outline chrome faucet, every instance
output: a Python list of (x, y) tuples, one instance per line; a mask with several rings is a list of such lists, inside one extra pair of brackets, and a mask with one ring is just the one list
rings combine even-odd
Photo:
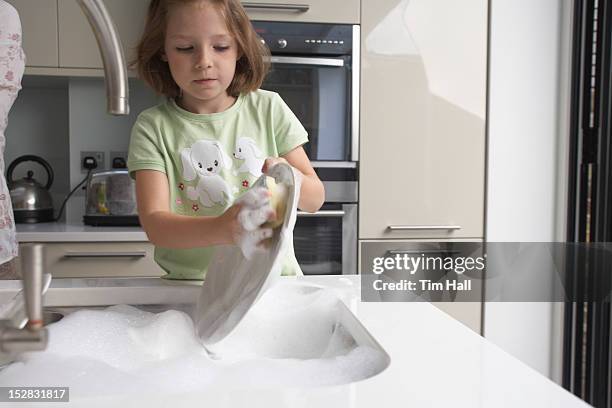
[[(23, 244), (20, 248), (21, 270), (26, 313), (28, 318), (26, 326), (23, 330), (10, 319), (0, 320), (0, 364), (10, 361), (14, 355), (27, 351), (37, 351), (44, 350), (47, 345), (47, 331), (43, 326), (42, 294), (43, 290), (44, 247), (40, 244)], [(123, 50), (116, 29), (102, 0), (76, 0), (87, 18), (95, 35), (101, 54), (103, 62), (107, 97), (107, 112), (114, 115), (128, 115), (129, 109), (127, 71)]]
[(28, 318), (25, 329), (21, 329), (20, 324), (6, 317), (0, 321), (0, 364), (10, 361), (14, 355), (27, 351), (36, 351), (45, 350), (47, 343), (47, 331), (43, 326), (42, 296), (43, 288), (44, 248), (42, 244), (22, 244), (20, 250), (21, 271), (23, 282), (23, 293), (25, 300), (26, 314)]
[(127, 72), (126, 64), (120, 39), (110, 16), (102, 0), (77, 0), (83, 12), (87, 18), (95, 35), (101, 54), (103, 62), (107, 97), (107, 107), (108, 113), (115, 115), (127, 115), (129, 112), (129, 104)]

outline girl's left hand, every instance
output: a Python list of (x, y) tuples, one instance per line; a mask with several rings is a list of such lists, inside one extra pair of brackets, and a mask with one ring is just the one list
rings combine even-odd
[(324, 187), (311, 164), (302, 146), (299, 146), (281, 157), (268, 157), (263, 163), (262, 172), (268, 176), (274, 166), (279, 163), (285, 163), (291, 166), (295, 174), (299, 179), (299, 185), (300, 197), (298, 207), (302, 210), (309, 212), (315, 212), (321, 207), (324, 201), (325, 193)]
[(281, 157), (268, 157), (264, 162), (263, 166), (262, 167), (262, 171), (264, 174), (268, 174), (269, 170), (275, 165), (279, 163), (282, 163), (289, 164), (287, 160), (285, 158)]

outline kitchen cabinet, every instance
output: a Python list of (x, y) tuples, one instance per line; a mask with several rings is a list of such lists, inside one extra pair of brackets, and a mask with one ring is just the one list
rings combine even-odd
[[(95, 37), (86, 18), (77, 2), (73, 0), (58, 0), (59, 40), (59, 66), (69, 68), (104, 68)], [(128, 63), (135, 57), (135, 48), (143, 30), (146, 14), (150, 0), (104, 0), (105, 5), (111, 16), (121, 39), (124, 49), (124, 54)]]
[(484, 233), (485, 140), (487, 61), (487, 2), (480, 0), (455, 1), (451, 0), (362, 0), (360, 151), (359, 235), (361, 239), (428, 238), (482, 238)]
[(8, 0), (8, 3), (12, 4), (18, 12), (21, 20), (23, 37), (23, 46), (26, 57), (26, 64), (29, 66), (44, 67), (56, 67), (59, 65), (58, 52), (58, 37), (57, 0)]
[[(28, 69), (25, 73), (48, 75), (102, 75), (103, 65), (94, 35), (86, 18), (76, 0), (10, 0), (20, 14), (23, 23), (24, 41)], [(281, 3), (267, 0), (253, 2), (244, 2), (250, 18), (254, 20), (339, 23), (359, 24), (360, 16), (360, 0), (344, 0), (340, 2), (329, 2), (325, 0), (311, 0), (307, 2), (288, 0)], [(104, 0), (105, 4), (117, 29), (123, 45), (127, 62), (134, 60), (137, 43), (143, 31), (146, 14), (150, 0)]]
[[(369, 286), (371, 277), (385, 281), (400, 282), (407, 279), (419, 285), (420, 280), (429, 280), (433, 282), (443, 282), (447, 281), (463, 282), (470, 281), (469, 290), (430, 290), (422, 301), (427, 301), (471, 329), (481, 335), (483, 287), (484, 277), (474, 265), (461, 271), (461, 275), (451, 271), (445, 273), (434, 267), (430, 269), (420, 267), (415, 270), (393, 270), (389, 267), (382, 275), (372, 276), (373, 268), (371, 262), (374, 258), (384, 258), (393, 259), (398, 253), (403, 258), (404, 254), (416, 259), (421, 258), (421, 265), (426, 262), (435, 265), (434, 259), (439, 258), (444, 262), (450, 256), (455, 259), (483, 257), (483, 240), (451, 239), (442, 242), (436, 239), (392, 240), (360, 240), (359, 247), (359, 268), (358, 273), (366, 275), (362, 281), (361, 293), (368, 301), (387, 302), (415, 302), (414, 295), (420, 293), (411, 290), (383, 291), (372, 291)], [(409, 259), (407, 265), (414, 265)], [(423, 260), (431, 257), (431, 261)]]
[(482, 302), (431, 302), (431, 304), (471, 329), (475, 332), (482, 335), (481, 323), (482, 321)]
[[(102, 75), (103, 64), (94, 34), (78, 3), (74, 0), (8, 0), (16, 8), (20, 15), (24, 40), (23, 45), (26, 56), (27, 73), (32, 74), (73, 75)], [(104, 3), (112, 18), (123, 44), (126, 61), (131, 61), (135, 55), (135, 48), (143, 30), (146, 13), (150, 0), (105, 0)]]
[(255, 1), (243, 1), (242, 3), (246, 10), (251, 20), (305, 22), (359, 24), (360, 18), (360, 0), (343, 0), (339, 1), (319, 0), (257, 0)]
[(87, 278), (110, 277), (158, 277), (166, 274), (155, 262), (153, 256), (154, 246), (148, 242), (88, 242), (84, 243), (70, 242), (44, 242), (45, 262), (45, 272), (51, 273), (54, 278)]

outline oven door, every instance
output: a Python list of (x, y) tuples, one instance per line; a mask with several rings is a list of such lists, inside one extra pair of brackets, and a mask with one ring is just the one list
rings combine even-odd
[(323, 58), (315, 57), (271, 56), (271, 70), (261, 87), (278, 93), (296, 115), (309, 134), (309, 142), (303, 147), (311, 161), (338, 161), (342, 162), (357, 161), (357, 152), (353, 142), (353, 135), (356, 131), (357, 120), (353, 117), (353, 109), (351, 85), (352, 78), (351, 57), (347, 56)]
[(294, 231), (294, 248), (296, 257), (304, 275), (314, 275), (357, 274), (357, 204), (336, 204), (330, 203), (323, 206), (321, 210), (315, 213), (308, 213), (299, 211)]

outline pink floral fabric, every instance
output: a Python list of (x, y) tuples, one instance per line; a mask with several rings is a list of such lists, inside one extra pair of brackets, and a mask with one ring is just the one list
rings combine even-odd
[(17, 256), (18, 252), (18, 247), (16, 239), (12, 207), (5, 176), (4, 152), (5, 148), (5, 132), (8, 122), (8, 115), (21, 87), (21, 81), (25, 67), (25, 57), (22, 47), (22, 33), (20, 20), (16, 10), (4, 0), (0, 0), (0, 264), (4, 263)]

